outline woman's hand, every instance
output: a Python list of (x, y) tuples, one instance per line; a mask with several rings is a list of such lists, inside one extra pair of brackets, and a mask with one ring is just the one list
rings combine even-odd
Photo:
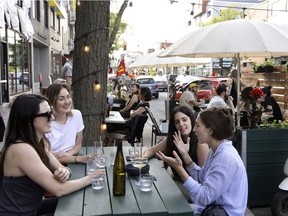
[(55, 179), (62, 183), (67, 181), (70, 178), (71, 174), (70, 170), (65, 167), (60, 167), (54, 171), (54, 175)]
[(61, 151), (60, 152), (54, 153), (53, 152), (54, 155), (58, 160), (64, 157), (68, 156), (70, 155), (65, 152)]
[(173, 140), (174, 143), (177, 148), (182, 156), (186, 156), (184, 155), (188, 154), (190, 146), (190, 137), (187, 138), (187, 143), (185, 144), (182, 139), (180, 131), (176, 132), (175, 132), (173, 136), (174, 139)]
[(173, 150), (173, 154), (175, 158), (171, 157), (165, 156), (165, 154), (160, 151), (155, 154), (162, 160), (165, 161), (168, 165), (172, 167), (176, 170), (181, 169), (179, 168), (183, 168), (182, 166), (182, 162), (180, 158), (176, 152), (174, 151)]
[(90, 154), (82, 156), (77, 156), (77, 161), (75, 162), (80, 163), (85, 163), (95, 158), (95, 155), (92, 153), (90, 153)]

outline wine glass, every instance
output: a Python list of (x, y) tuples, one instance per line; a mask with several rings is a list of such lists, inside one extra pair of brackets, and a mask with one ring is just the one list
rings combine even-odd
[(140, 181), (141, 171), (142, 167), (145, 167), (148, 163), (148, 158), (144, 156), (140, 155), (135, 155), (135, 156), (131, 158), (132, 163), (132, 167), (133, 166), (139, 169), (139, 176), (138, 181), (136, 181), (135, 185), (141, 186), (140, 185)]

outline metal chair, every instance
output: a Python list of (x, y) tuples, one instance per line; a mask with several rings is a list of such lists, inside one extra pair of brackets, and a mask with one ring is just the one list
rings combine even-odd
[(153, 114), (149, 108), (147, 107), (144, 108), (147, 110), (148, 115), (149, 115), (152, 122), (153, 123), (152, 128), (151, 144), (151, 148), (154, 145), (156, 145), (157, 137), (160, 136), (166, 136), (168, 134), (168, 130), (164, 131), (161, 130), (156, 120), (153, 115)]

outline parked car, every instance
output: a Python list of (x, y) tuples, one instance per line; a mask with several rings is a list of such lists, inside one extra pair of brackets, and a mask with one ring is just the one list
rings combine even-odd
[(178, 102), (181, 96), (184, 91), (188, 90), (188, 88), (191, 83), (195, 83), (199, 86), (200, 86), (197, 92), (197, 98), (199, 99), (203, 99), (207, 101), (211, 101), (209, 100), (216, 94), (215, 91), (216, 88), (218, 84), (222, 83), (226, 83), (229, 78), (225, 77), (202, 77), (204, 78), (199, 78), (193, 81), (188, 83), (185, 87), (177, 91), (176, 90), (175, 100)]
[(24, 84), (28, 85), (29, 81), (29, 73), (28, 72), (25, 72), (21, 73), (21, 74), (19, 78), (19, 84), (25, 83)]
[(179, 83), (180, 87), (181, 85), (183, 89), (188, 83), (190, 83), (195, 80), (199, 79), (200, 78), (196, 76), (184, 75), (178, 75), (174, 82), (177, 83)]
[(135, 82), (139, 84), (141, 86), (139, 87), (145, 86), (149, 88), (151, 92), (152, 95), (157, 99), (159, 96), (159, 92), (157, 84), (155, 80), (151, 77), (144, 76), (140, 76), (136, 78)]
[(153, 77), (157, 84), (159, 90), (166, 91), (167, 91), (168, 83), (168, 82), (165, 76), (156, 76), (154, 77)]

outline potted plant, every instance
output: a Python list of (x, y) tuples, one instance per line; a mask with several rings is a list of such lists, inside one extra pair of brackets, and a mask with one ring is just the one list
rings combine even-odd
[(273, 68), (274, 62), (271, 60), (266, 60), (265, 62), (259, 63), (253, 62), (252, 64), (255, 72), (258, 73), (271, 73), (273, 72)]

